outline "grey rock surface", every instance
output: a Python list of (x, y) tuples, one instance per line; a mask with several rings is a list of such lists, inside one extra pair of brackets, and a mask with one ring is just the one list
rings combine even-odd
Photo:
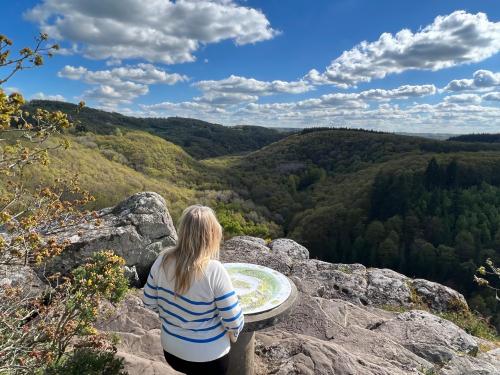
[(286, 254), (293, 259), (302, 260), (309, 259), (309, 251), (305, 247), (290, 239), (281, 238), (271, 241), (268, 246), (271, 250), (279, 252)]
[[(124, 359), (125, 369), (130, 375), (172, 375), (180, 373), (172, 369), (165, 361), (163, 355), (163, 350), (160, 341), (160, 321), (157, 315), (151, 311), (144, 308), (141, 300), (138, 296), (140, 292), (136, 291), (129, 294), (123, 302), (115, 309), (111, 315), (105, 313), (101, 314), (102, 318), (97, 324), (97, 328), (103, 331), (112, 333), (119, 337), (118, 350), (117, 354)], [(102, 309), (108, 308), (112, 306), (106, 305)]]
[(382, 332), (387, 336), (392, 337), (412, 352), (433, 363), (447, 363), (459, 353), (474, 356), (478, 353), (478, 344), (475, 338), (464, 331), (451, 322), (425, 311), (413, 310), (399, 314), (393, 319), (384, 322), (376, 328), (375, 332)]
[[(70, 244), (61, 255), (52, 260), (47, 268), (47, 272), (60, 272), (65, 273), (82, 263), (83, 260), (89, 257), (96, 251), (109, 249), (114, 251), (126, 260), (126, 265), (131, 271), (135, 266), (135, 271), (142, 284), (146, 281), (147, 275), (152, 264), (161, 250), (176, 243), (177, 235), (164, 199), (158, 193), (148, 192), (135, 194), (113, 208), (109, 208), (99, 211), (94, 219), (81, 225), (53, 231), (47, 235), (61, 241), (68, 240)], [(135, 277), (132, 271), (131, 276)]]
[(23, 297), (28, 298), (32, 298), (40, 296), (46, 289), (49, 286), (41, 280), (34, 271), (33, 269), (27, 266), (17, 265), (0, 265), (0, 288), (2, 289), (10, 287), (20, 288)]

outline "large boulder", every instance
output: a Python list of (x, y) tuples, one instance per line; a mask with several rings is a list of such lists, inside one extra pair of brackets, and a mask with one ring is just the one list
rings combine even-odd
[(283, 253), (281, 254), (286, 254), (293, 259), (302, 260), (309, 259), (309, 251), (305, 247), (290, 239), (283, 238), (279, 238), (270, 242), (268, 246), (272, 251)]
[(140, 283), (144, 284), (151, 266), (159, 253), (166, 247), (174, 245), (177, 240), (177, 235), (165, 201), (159, 194), (152, 192), (141, 192), (130, 197), (113, 208), (108, 208), (98, 211), (94, 218), (80, 225), (63, 228), (47, 233), (47, 237), (54, 237), (59, 241), (69, 241), (69, 245), (61, 255), (52, 260), (44, 271), (66, 273), (80, 264), (96, 251), (108, 249), (112, 250), (125, 259), (128, 273)]

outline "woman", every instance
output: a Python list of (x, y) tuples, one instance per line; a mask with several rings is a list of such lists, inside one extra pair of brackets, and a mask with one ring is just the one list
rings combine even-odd
[(230, 341), (235, 341), (244, 324), (243, 313), (227, 272), (221, 263), (217, 260), (222, 233), (222, 229), (212, 209), (204, 206), (194, 205), (185, 209), (181, 217), (178, 232), (179, 239), (176, 246), (161, 253), (153, 265), (144, 289), (143, 301), (146, 306), (159, 314), (162, 325), (161, 340), (166, 360), (175, 370), (189, 374), (225, 374), (227, 370)]

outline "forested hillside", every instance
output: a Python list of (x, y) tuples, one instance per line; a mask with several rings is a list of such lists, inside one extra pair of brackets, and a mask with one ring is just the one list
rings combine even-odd
[(231, 168), (232, 184), (258, 204), (267, 207), (273, 214), (272, 218), (283, 226), (286, 235), (298, 240), (310, 249), (312, 256), (335, 262), (359, 262), (369, 266), (388, 267), (415, 277), (423, 277), (445, 283), (466, 293), (473, 308), (489, 316), (494, 315), (497, 327), (500, 321), (498, 306), (494, 294), (475, 285), (472, 280), (475, 270), (488, 258), (500, 262), (500, 145), (485, 145), (438, 141), (379, 133), (343, 130), (321, 130), (295, 135), (238, 159), (216, 159), (211, 164)]
[(497, 143), (500, 143), (500, 134), (496, 133), (497, 134), (481, 133), (479, 134), (469, 134), (452, 137), (449, 138), (450, 141), (471, 142)]
[[(140, 130), (146, 131), (159, 136), (179, 146), (196, 159), (201, 159), (223, 155), (241, 153), (256, 150), (268, 144), (285, 137), (289, 133), (258, 126), (239, 126), (229, 127), (194, 119), (177, 117), (161, 118), (140, 118), (127, 116), (117, 113), (112, 113), (85, 107), (80, 112), (78, 116), (79, 125), (75, 128), (77, 132), (84, 133), (88, 131), (98, 134), (113, 134), (116, 128)], [(43, 108), (52, 111), (58, 110), (71, 115), (75, 113), (76, 105), (68, 103), (55, 101), (33, 100), (27, 104), (26, 108), (31, 111), (37, 108)]]
[[(51, 139), (49, 145), (56, 145), (63, 140), (68, 141), (72, 145), (67, 149), (53, 149), (50, 164), (44, 167), (27, 168), (25, 174), (27, 187), (34, 190), (59, 178), (69, 178), (77, 175), (83, 189), (90, 190), (96, 199), (89, 208), (102, 208), (112, 206), (134, 193), (144, 191), (155, 191), (162, 195), (167, 201), (169, 209), (175, 221), (179, 218), (181, 212), (188, 204), (201, 203), (213, 207), (225, 229), (225, 237), (244, 234), (251, 234), (267, 238), (274, 237), (280, 234), (282, 229), (267, 219), (270, 215), (265, 207), (258, 207), (250, 200), (244, 199), (228, 187), (221, 172), (191, 157), (182, 148), (154, 135), (138, 131), (115, 131), (114, 135), (102, 135), (89, 132), (77, 134), (68, 133)], [(9, 189), (4, 180), (0, 180), (0, 192)]]

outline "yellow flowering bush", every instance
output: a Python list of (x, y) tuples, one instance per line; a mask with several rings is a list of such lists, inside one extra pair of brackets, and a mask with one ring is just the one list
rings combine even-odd
[[(40, 186), (34, 189), (25, 188), (25, 167), (32, 166), (50, 168), (50, 153), (55, 149), (66, 149), (71, 146), (62, 136), (73, 124), (66, 114), (59, 111), (51, 112), (40, 108), (28, 113), (23, 108), (25, 101), (22, 95), (18, 93), (7, 95), (1, 87), (8, 79), (21, 70), (41, 66), (45, 57), (51, 57), (58, 45), (47, 45), (48, 35), (42, 34), (36, 40), (35, 48), (23, 48), (14, 56), (12, 52), (13, 41), (0, 34), (0, 175), (6, 187), (0, 191), (0, 267), (6, 268), (30, 265), (37, 265), (41, 270), (45, 262), (63, 251), (68, 244), (51, 235), (59, 228), (70, 225), (74, 225), (93, 217), (93, 213), (86, 211), (84, 206), (95, 199), (90, 193), (81, 189), (77, 176), (56, 180), (47, 186)], [(27, 293), (23, 285), (19, 286), (3, 285), (0, 289), (0, 374), (45, 374), (50, 368), (53, 373), (65, 373), (69, 365), (77, 363), (85, 358), (96, 366), (110, 366), (120, 371), (121, 365), (113, 359), (113, 343), (106, 337), (98, 333), (93, 326), (99, 312), (99, 301), (119, 302), (127, 290), (127, 282), (123, 270), (124, 260), (109, 251), (96, 253), (91, 260), (76, 269), (69, 275), (49, 275), (50, 287), (42, 294)], [(61, 142), (47, 141), (55, 134), (60, 134)], [(89, 359), (89, 354), (96, 353), (95, 360)]]
[(98, 316), (101, 301), (119, 302), (126, 294), (128, 283), (123, 270), (124, 260), (110, 251), (102, 251), (97, 253), (85, 264), (77, 268), (67, 277), (55, 277), (56, 286), (41, 298), (27, 299), (18, 288), (3, 288), (0, 292), (0, 298), (9, 300), (9, 304), (0, 303), (0, 373), (33, 374), (46, 367), (53, 367), (65, 362), (75, 349), (90, 348), (94, 350), (112, 352), (113, 348), (108, 339), (97, 332), (93, 326)]

